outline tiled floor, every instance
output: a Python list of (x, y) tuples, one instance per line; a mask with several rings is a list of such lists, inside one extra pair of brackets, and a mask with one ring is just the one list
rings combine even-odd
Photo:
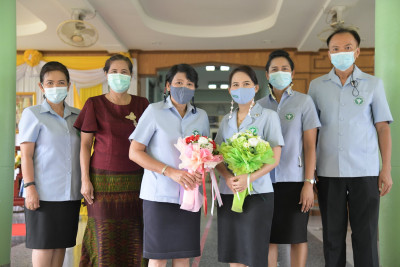
[[(217, 260), (217, 214), (212, 218), (210, 214), (206, 217), (202, 216), (202, 221), (201, 230), (203, 234), (207, 224), (210, 226), (202, 255), (198, 266), (203, 267), (209, 267), (228, 266), (227, 264), (219, 263)], [(307, 267), (323, 267), (324, 265), (322, 246), (322, 230), (321, 221), (319, 216), (310, 216), (308, 228), (309, 252), (307, 264)], [(16, 267), (27, 267), (31, 266), (31, 250), (25, 248), (25, 237), (18, 237), (16, 238), (12, 238), (11, 261), (11, 266)], [(64, 267), (78, 266), (76, 262), (79, 262), (78, 256), (80, 248), (76, 247), (74, 248), (68, 249), (64, 263)], [(289, 267), (289, 258), (290, 252), (287, 245), (279, 245), (279, 267)], [(347, 254), (348, 263), (345, 267), (353, 267), (350, 233), (348, 232), (347, 244), (348, 249)], [(20, 223), (24, 222), (24, 217), (23, 212), (14, 212), (13, 223)], [(85, 220), (81, 218), (78, 235), (82, 236), (85, 226)], [(167, 266), (171, 266), (170, 261)]]

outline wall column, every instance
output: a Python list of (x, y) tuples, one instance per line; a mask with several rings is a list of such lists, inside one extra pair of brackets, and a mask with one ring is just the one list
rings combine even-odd
[(400, 68), (400, 28), (396, 26), (400, 24), (400, 19), (398, 13), (400, 9), (400, 1), (396, 0), (380, 0), (375, 2), (376, 6), (375, 27), (375, 75), (383, 80), (388, 101), (394, 118), (394, 122), (391, 126), (391, 133), (393, 141), (392, 148), (392, 177), (394, 184), (390, 193), (381, 198), (379, 225), (379, 239), (380, 263), (382, 267), (392, 267), (399, 266), (400, 260), (400, 255), (399, 251), (400, 243), (400, 229), (399, 225), (400, 219), (400, 214), (399, 210), (400, 204), (400, 139), (400, 107), (399, 103), (400, 95), (400, 82), (399, 78)]
[(0, 46), (0, 56), (1, 60), (0, 69), (0, 114), (1, 112), (0, 121), (1, 128), (0, 135), (0, 266), (10, 266), (11, 236), (13, 192), (14, 158), (15, 134), (16, 77), (16, 4), (15, 0), (1, 0), (0, 17), (0, 35), (2, 39)]

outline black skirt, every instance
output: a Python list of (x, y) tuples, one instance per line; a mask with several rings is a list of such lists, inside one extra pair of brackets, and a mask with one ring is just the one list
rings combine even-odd
[(244, 202), (243, 209), (243, 213), (236, 213), (231, 210), (233, 199), (233, 195), (221, 194), (223, 205), (218, 208), (218, 261), (228, 263), (240, 263), (252, 267), (263, 267), (268, 266), (268, 259), (270, 232), (271, 227), (274, 203), (274, 193), (266, 193), (247, 196)]
[(200, 218), (201, 212), (192, 212), (180, 209), (180, 205), (171, 203), (158, 202), (143, 200), (144, 237), (143, 245), (144, 249), (143, 254), (143, 258), (154, 259), (164, 259), (187, 258), (200, 256)]
[(75, 246), (79, 220), (79, 214), (81, 203), (80, 199), (77, 201), (65, 201), (61, 202), (45, 201), (40, 201), (40, 208), (34, 211), (25, 208), (26, 236), (26, 247), (32, 249), (53, 249), (73, 247)]
[(305, 213), (301, 212), (301, 204), (297, 204), (299, 203), (301, 191), (304, 184), (303, 182), (282, 182), (280, 183), (274, 183), (274, 214), (272, 223), (270, 243), (279, 244), (294, 244), (307, 242), (307, 227), (309, 215), (309, 212)]

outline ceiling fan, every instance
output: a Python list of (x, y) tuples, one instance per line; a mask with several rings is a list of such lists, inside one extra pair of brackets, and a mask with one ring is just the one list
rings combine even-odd
[(317, 36), (321, 41), (326, 42), (331, 33), (340, 28), (345, 28), (352, 29), (356, 31), (360, 30), (359, 29), (358, 27), (346, 25), (344, 20), (343, 17), (343, 13), (346, 8), (346, 6), (333, 6), (328, 12), (327, 18), (326, 21), (329, 26), (321, 31)]
[(92, 18), (95, 16), (95, 12), (91, 12), (86, 10), (79, 9), (75, 9), (72, 13), (72, 19), (64, 21), (58, 25), (57, 34), (62, 41), (67, 44), (72, 46), (79, 47), (89, 47), (96, 43), (98, 39), (98, 32), (96, 28), (91, 24), (83, 20), (86, 18)]

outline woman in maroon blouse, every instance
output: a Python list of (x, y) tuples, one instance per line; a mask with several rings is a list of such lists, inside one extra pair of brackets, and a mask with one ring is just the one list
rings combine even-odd
[[(107, 94), (89, 98), (86, 102), (74, 126), (81, 131), (81, 149), (80, 158), (82, 177), (82, 185), (81, 192), (84, 197), (88, 207), (88, 221), (83, 240), (80, 266), (142, 266), (146, 264), (142, 257), (142, 201), (138, 198), (144, 169), (130, 160), (128, 156), (130, 143), (128, 138), (135, 128), (138, 120), (149, 104), (148, 99), (141, 97), (127, 94), (132, 75), (132, 64), (129, 58), (121, 55), (114, 55), (107, 60), (104, 69), (111, 90)], [(94, 147), (93, 155), (91, 156), (92, 143)]]

